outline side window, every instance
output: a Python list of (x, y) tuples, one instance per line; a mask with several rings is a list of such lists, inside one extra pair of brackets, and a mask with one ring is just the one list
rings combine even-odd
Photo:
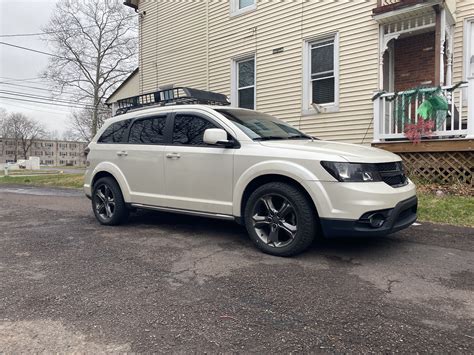
[(129, 120), (131, 119), (127, 120), (116, 122), (110, 125), (104, 132), (100, 138), (99, 137), (98, 143), (121, 143), (125, 133), (127, 129), (130, 124), (131, 120)]
[(217, 126), (205, 119), (198, 116), (193, 115), (189, 114), (177, 114), (174, 121), (173, 138), (173, 144), (194, 145), (205, 145), (203, 139), (204, 131), (209, 128), (218, 128)]
[(129, 143), (136, 144), (159, 144), (164, 142), (164, 132), (167, 120), (166, 116), (158, 116), (160, 117), (155, 117), (136, 120), (131, 127), (129, 137)]

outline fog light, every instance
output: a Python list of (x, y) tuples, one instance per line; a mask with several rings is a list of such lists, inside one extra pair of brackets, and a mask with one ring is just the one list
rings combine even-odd
[(383, 225), (385, 221), (385, 217), (381, 214), (373, 214), (369, 219), (370, 226), (374, 228), (379, 228)]

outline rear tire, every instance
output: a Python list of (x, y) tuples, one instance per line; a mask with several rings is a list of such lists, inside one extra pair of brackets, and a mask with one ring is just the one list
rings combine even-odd
[(126, 205), (120, 188), (117, 182), (112, 177), (105, 177), (99, 179), (94, 185), (92, 195), (92, 209), (97, 220), (104, 225), (118, 225), (126, 222), (129, 215), (129, 210)]
[(316, 236), (317, 226), (317, 214), (307, 196), (294, 186), (286, 183), (278, 182), (272, 182), (261, 186), (253, 192), (246, 203), (244, 215), (246, 227), (251, 240), (262, 251), (269, 254), (279, 256), (293, 256), (306, 250), (311, 244)]

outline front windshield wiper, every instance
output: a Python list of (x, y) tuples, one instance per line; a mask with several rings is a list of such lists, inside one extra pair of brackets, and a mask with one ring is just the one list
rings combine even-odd
[(262, 137), (258, 137), (253, 139), (257, 141), (272, 140), (283, 140), (288, 139), (288, 137), (274, 136), (266, 136)]
[(308, 139), (312, 140), (312, 137), (311, 137), (307, 135), (294, 135), (290, 136), (286, 139)]

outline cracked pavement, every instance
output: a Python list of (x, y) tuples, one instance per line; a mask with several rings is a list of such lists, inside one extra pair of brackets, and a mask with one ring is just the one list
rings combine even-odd
[(294, 258), (279, 258), (262, 254), (252, 246), (243, 228), (233, 223), (200, 218), (145, 211), (132, 215), (128, 224), (117, 227), (101, 227), (94, 219), (89, 202), (80, 191), (55, 189), (28, 188), (0, 186), (0, 352), (253, 352), (258, 353), (293, 352), (439, 352), (474, 353), (474, 229), (423, 223), (386, 238), (372, 239), (317, 241), (308, 252)]

